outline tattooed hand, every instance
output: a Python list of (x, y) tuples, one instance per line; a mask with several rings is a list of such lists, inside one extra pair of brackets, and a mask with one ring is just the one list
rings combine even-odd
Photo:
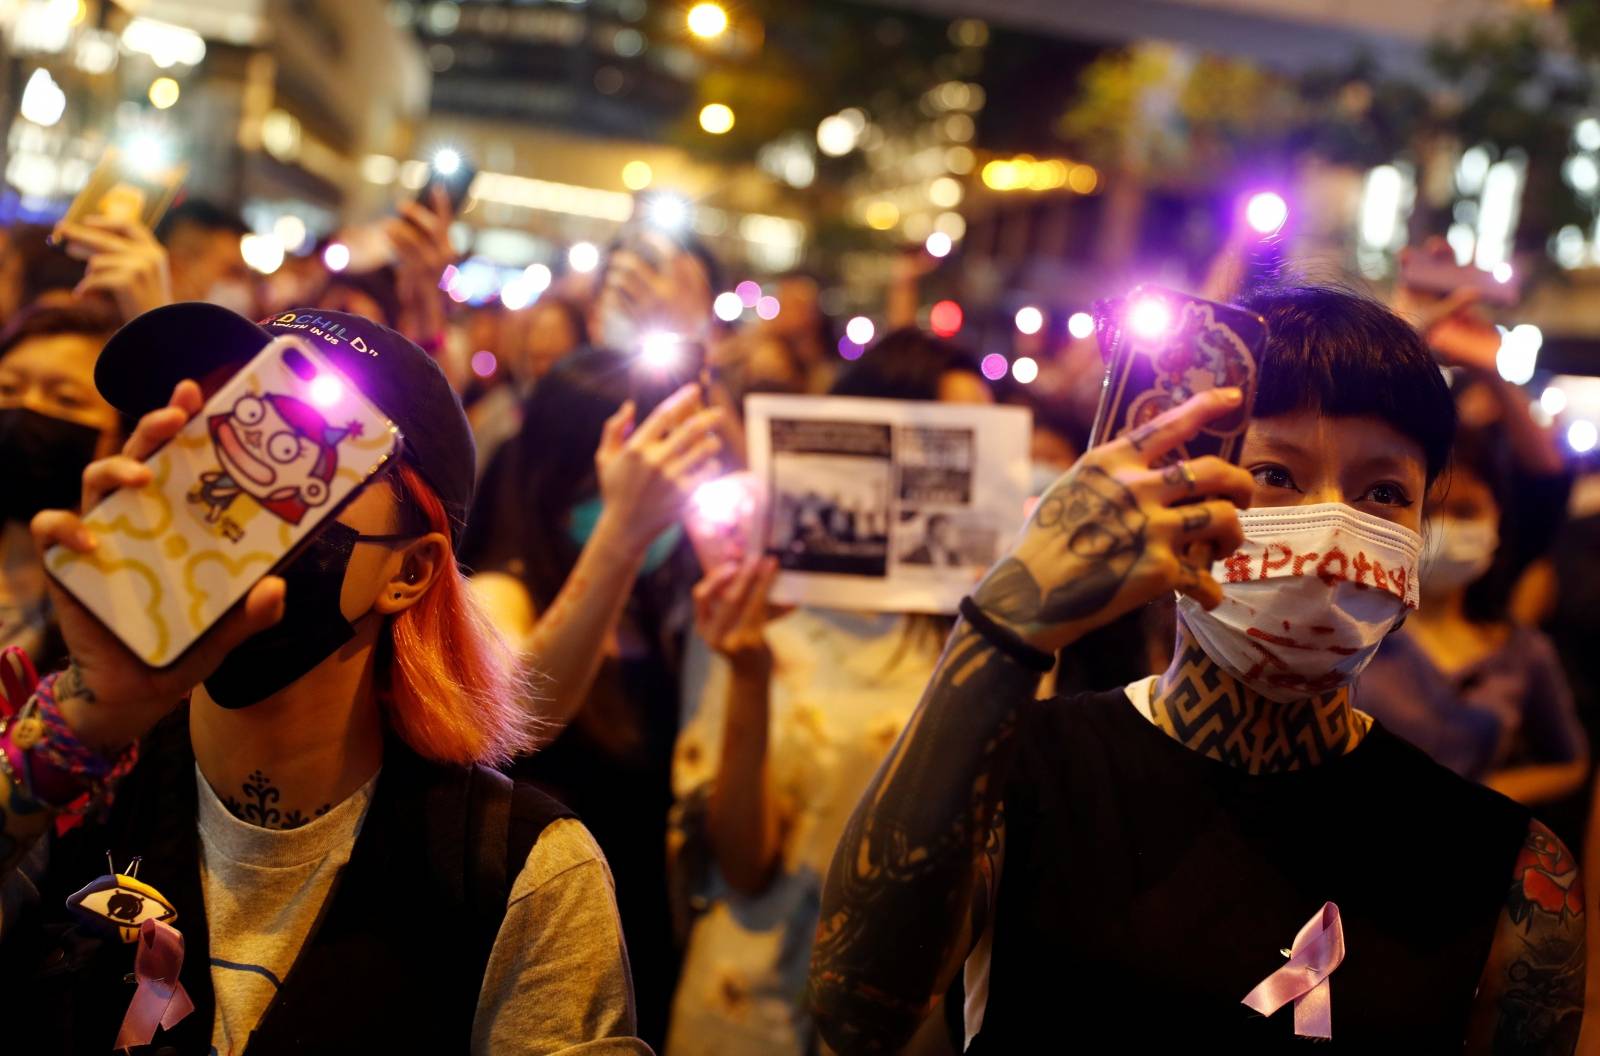
[[(277, 622), (282, 613), (284, 581), (271, 575), (259, 581), (243, 600), (176, 662), (160, 671), (147, 666), (54, 579), (48, 581), (50, 596), (72, 664), (56, 685), (56, 701), (75, 733), (89, 745), (110, 755), (142, 735), (215, 669), (231, 649), (247, 637)], [(153, 473), (143, 461), (179, 432), (185, 423), (202, 409), (201, 389), (191, 380), (178, 384), (168, 406), (145, 415), (119, 454), (93, 463), (85, 470), (81, 509), (89, 510), (116, 488), (145, 486)], [(39, 553), (57, 544), (84, 555), (93, 554), (97, 542), (78, 514), (58, 509), (38, 513), (30, 527)]]
[[(1157, 470), (1152, 465), (1195, 435), (1206, 422), (1235, 411), (1242, 397), (1238, 389), (1213, 389), (1196, 396), (1129, 434), (1087, 452), (1043, 497), (1010, 553), (992, 568), (973, 595), (983, 609), (1037, 647), (1052, 652), (1169, 590), (1178, 589), (1210, 608), (1221, 602), (1221, 591), (1205, 566), (1184, 557), (1192, 544), (1203, 542), (1227, 551), (1242, 542), (1236, 507), (1248, 506), (1254, 483), (1247, 471), (1211, 456)], [(1219, 497), (1174, 508), (1176, 502)]]

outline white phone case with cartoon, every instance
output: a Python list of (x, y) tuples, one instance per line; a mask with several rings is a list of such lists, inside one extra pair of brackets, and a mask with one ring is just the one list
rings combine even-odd
[(292, 336), (274, 340), (222, 388), (182, 431), (147, 461), (155, 477), (146, 487), (115, 491), (84, 518), (99, 545), (87, 556), (56, 545), (45, 554), (50, 573), (143, 660), (156, 668), (170, 664), (394, 455), (401, 439), (397, 427), (306, 341)]

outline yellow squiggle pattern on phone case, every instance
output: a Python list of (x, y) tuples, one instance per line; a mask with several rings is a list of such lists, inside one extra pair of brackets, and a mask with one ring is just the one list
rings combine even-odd
[(271, 553), (259, 551), (243, 554), (236, 559), (219, 551), (211, 550), (197, 554), (186, 563), (184, 575), (186, 590), (189, 596), (188, 616), (191, 628), (198, 632), (207, 627), (202, 609), (211, 595), (199, 586), (196, 579), (197, 568), (209, 561), (216, 561), (233, 578), (243, 578), (247, 566), (259, 561), (269, 569), (276, 559)]
[(66, 568), (79, 563), (86, 564), (106, 576), (126, 570), (140, 576), (151, 589), (151, 597), (144, 610), (155, 632), (156, 642), (152, 652), (141, 658), (156, 665), (164, 662), (171, 634), (161, 611), (165, 596), (159, 576), (144, 562), (130, 558), (108, 561), (97, 552), (87, 555), (61, 549), (54, 552), (59, 555), (51, 564), (51, 570), (59, 576)]

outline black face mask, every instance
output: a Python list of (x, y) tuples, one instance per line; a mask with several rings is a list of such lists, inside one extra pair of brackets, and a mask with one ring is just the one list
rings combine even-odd
[(236, 646), (204, 684), (207, 693), (218, 705), (231, 710), (250, 706), (274, 694), (306, 674), (355, 636), (355, 628), (342, 614), (340, 603), (343, 583), (355, 543), (363, 537), (354, 529), (332, 520), (315, 534), (304, 551), (277, 573), (286, 581), (285, 610), (281, 621)]
[(0, 521), (27, 522), (42, 509), (75, 509), (80, 502), (82, 473), (94, 456), (102, 433), (92, 427), (17, 407), (0, 408), (0, 464), (5, 466), (6, 484), (0, 491)]

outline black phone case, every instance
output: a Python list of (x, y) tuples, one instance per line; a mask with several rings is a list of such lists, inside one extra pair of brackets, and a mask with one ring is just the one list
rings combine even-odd
[[(1102, 444), (1146, 423), (1198, 393), (1217, 387), (1239, 387), (1245, 396), (1238, 411), (1210, 422), (1198, 435), (1169, 454), (1162, 463), (1214, 455), (1236, 464), (1255, 397), (1259, 358), (1269, 332), (1265, 319), (1255, 313), (1155, 286), (1141, 285), (1123, 298), (1096, 304), (1096, 326), (1106, 367), (1103, 390), (1090, 441), (1092, 447)], [(1170, 322), (1159, 337), (1144, 336), (1128, 324), (1129, 311), (1153, 298), (1165, 306)]]

